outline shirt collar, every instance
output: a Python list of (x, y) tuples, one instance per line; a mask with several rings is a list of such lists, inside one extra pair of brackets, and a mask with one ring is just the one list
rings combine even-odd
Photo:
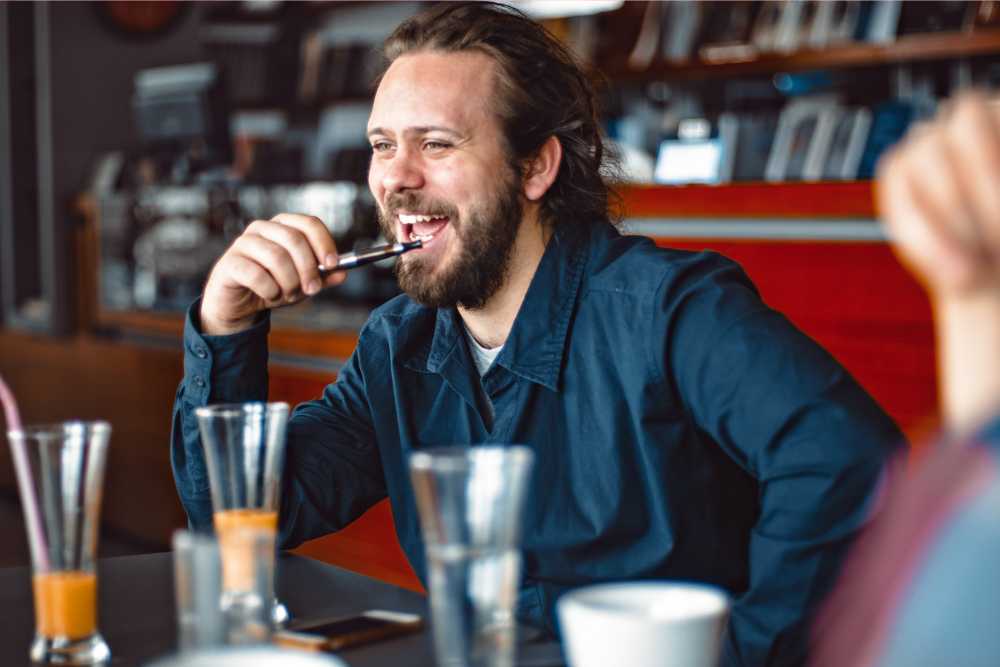
[[(516, 317), (510, 334), (494, 365), (501, 366), (522, 377), (557, 392), (564, 354), (564, 348), (571, 317), (578, 294), (586, 262), (586, 249), (581, 231), (571, 228), (556, 230), (547, 246)], [(456, 353), (464, 328), (456, 308), (438, 309), (426, 370), (438, 373), (450, 356)]]

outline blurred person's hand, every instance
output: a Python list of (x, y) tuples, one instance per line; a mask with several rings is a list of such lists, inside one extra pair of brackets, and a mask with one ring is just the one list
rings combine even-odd
[(898, 256), (927, 287), (934, 312), (943, 416), (947, 426), (956, 433), (968, 432), (1000, 410), (1000, 107), (980, 93), (966, 93), (945, 104), (935, 120), (913, 128), (907, 137), (879, 163), (877, 191), (878, 206)]
[(904, 140), (881, 160), (878, 170), (877, 198), (879, 211), (888, 228), (898, 254), (930, 291), (934, 300), (958, 298), (985, 291), (1000, 293), (1000, 105), (990, 101), (981, 93), (966, 93), (946, 103), (933, 121), (915, 126)]
[(311, 216), (285, 213), (276, 216), (268, 221), (256, 220), (236, 239), (213, 267), (205, 287), (200, 312), (202, 332), (209, 335), (231, 334), (248, 328), (259, 311), (293, 304), (317, 293), (324, 287), (340, 284), (346, 277), (343, 271), (328, 274), (324, 281), (319, 272), (318, 265), (333, 266), (337, 258), (336, 246), (328, 230), (319, 219)]

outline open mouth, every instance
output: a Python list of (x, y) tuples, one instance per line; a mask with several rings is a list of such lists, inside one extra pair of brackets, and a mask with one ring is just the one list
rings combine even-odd
[(402, 228), (402, 240), (421, 240), (425, 247), (431, 243), (436, 235), (448, 225), (450, 220), (447, 216), (442, 216), (423, 214), (414, 214), (398, 213), (398, 219)]

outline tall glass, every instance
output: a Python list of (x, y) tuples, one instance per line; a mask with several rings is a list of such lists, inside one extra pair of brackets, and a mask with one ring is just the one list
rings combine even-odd
[(252, 583), (242, 584), (238, 600), (229, 600), (224, 610), (222, 603), (222, 572), (219, 543), (215, 536), (180, 530), (174, 533), (173, 543), (175, 595), (177, 611), (178, 649), (182, 652), (197, 652), (229, 645), (261, 644), (270, 641), (273, 623), (270, 603), (273, 599), (274, 533), (246, 527), (231, 538), (238, 541), (237, 548), (250, 550), (248, 566), (252, 569), (246, 575)]
[(111, 428), (109, 423), (72, 421), (47, 425), (31, 426), (7, 432), (18, 466), (20, 493), (31, 553), (36, 630), (29, 655), (34, 662), (85, 665), (101, 663), (110, 659), (110, 650), (97, 628), (97, 580), (95, 564), (103, 481)]
[(511, 667), (514, 662), (516, 635), (515, 605), (521, 569), (520, 541), (523, 506), (533, 460), (532, 450), (522, 446), (474, 446), (430, 449), (414, 453), (410, 459), (410, 470), (427, 556), (430, 601), (435, 649), (438, 664), (445, 667)]
[[(277, 528), (287, 420), (290, 407), (285, 403), (251, 403), (212, 405), (195, 410), (206, 461), (213, 508), (213, 523), (218, 537), (222, 563), (222, 603), (224, 611), (230, 614), (237, 608), (252, 610), (265, 602), (260, 600), (254, 574), (262, 570), (273, 572), (274, 550)], [(275, 623), (280, 624), (289, 617), (286, 608), (273, 597), (273, 575), (269, 582), (272, 616)], [(262, 557), (256, 546), (260, 539), (246, 539), (248, 531), (270, 536), (270, 551)], [(258, 562), (260, 557), (267, 558), (267, 563)]]

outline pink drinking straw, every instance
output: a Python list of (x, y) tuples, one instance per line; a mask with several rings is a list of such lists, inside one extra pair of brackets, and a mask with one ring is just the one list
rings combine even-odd
[[(49, 560), (34, 490), (31, 480), (27, 455), (22, 438), (17, 439), (9, 437), (17, 480), (20, 490), (28, 532), (31, 537), (33, 552), (36, 545), (39, 552), (34, 554), (42, 572), (49, 571)], [(9, 432), (23, 432), (16, 401), (8, 386), (0, 375), (0, 395)]]

